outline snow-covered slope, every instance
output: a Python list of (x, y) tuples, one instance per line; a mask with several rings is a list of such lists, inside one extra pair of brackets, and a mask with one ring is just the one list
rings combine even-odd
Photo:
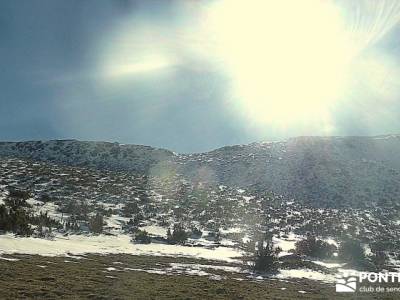
[(400, 136), (381, 136), (377, 137), (303, 137), (290, 139), (282, 142), (266, 143), (255, 143), (247, 145), (225, 147), (206, 153), (185, 156), (182, 160), (183, 164), (183, 172), (187, 177), (215, 180), (219, 183), (249, 189), (256, 191), (269, 190), (307, 202), (317, 206), (335, 206), (340, 205), (361, 206), (385, 202), (397, 202), (400, 197)]
[(141, 174), (161, 176), (169, 176), (173, 174), (181, 174), (193, 182), (206, 182), (218, 185), (220, 184), (242, 188), (257, 192), (270, 190), (318, 206), (340, 206), (391, 205), (400, 200), (400, 135), (371, 137), (299, 137), (280, 142), (254, 143), (246, 145), (228, 146), (204, 153), (192, 154), (176, 154), (167, 150), (143, 146), (101, 142), (84, 142), (71, 140), (39, 142), (0, 143), (0, 155), (60, 163), (68, 165), (89, 167), (100, 169), (132, 171)]

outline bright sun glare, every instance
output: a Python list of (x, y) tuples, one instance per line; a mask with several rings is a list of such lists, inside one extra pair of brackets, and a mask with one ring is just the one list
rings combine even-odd
[(230, 79), (222, 88), (229, 93), (227, 107), (233, 104), (233, 109), (258, 128), (286, 129), (293, 126), (314, 127), (318, 126), (319, 132), (331, 133), (335, 108), (346, 106), (353, 101), (360, 101), (358, 92), (361, 88), (364, 94), (376, 95), (380, 100), (393, 97), (387, 93), (398, 86), (397, 82), (388, 81), (389, 77), (396, 78), (395, 65), (385, 53), (372, 47), (400, 20), (400, 0), (365, 1), (325, 0), (214, 0), (205, 2), (175, 2), (178, 8), (188, 8), (181, 12), (181, 16), (194, 16), (188, 24), (162, 28), (158, 23), (131, 21), (122, 22), (113, 33), (112, 39), (108, 39), (100, 60), (104, 81), (109, 85), (145, 75), (152, 76), (169, 68), (170, 73), (181, 66), (196, 67), (196, 61), (208, 61), (201, 68), (215, 67)]
[(331, 1), (267, 1), (263, 0), (247, 1), (222, 0), (210, 7), (207, 20), (207, 30), (217, 47), (217, 51), (232, 76), (235, 96), (240, 100), (241, 106), (252, 119), (258, 122), (274, 123), (284, 126), (294, 122), (305, 120), (314, 116), (326, 115), (330, 106), (340, 95), (346, 83), (346, 74), (354, 52), (354, 48), (347, 36), (340, 14)]

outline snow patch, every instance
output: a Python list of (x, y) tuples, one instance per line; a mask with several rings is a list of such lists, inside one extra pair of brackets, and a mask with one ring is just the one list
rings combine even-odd
[(53, 240), (49, 240), (30, 237), (14, 237), (12, 234), (0, 235), (0, 254), (10, 254), (17, 253), (48, 256), (60, 256), (81, 255), (86, 253), (115, 254), (152, 255), (161, 256), (181, 256), (201, 258), (212, 260), (218, 260), (231, 262), (237, 260), (234, 258), (241, 257), (241, 251), (230, 247), (217, 247), (213, 249), (208, 249), (201, 247), (191, 247), (178, 245), (158, 244), (137, 244), (131, 243), (131, 237), (127, 235), (108, 236), (104, 235), (99, 235), (95, 236), (91, 235), (72, 235), (68, 236), (56, 235)]

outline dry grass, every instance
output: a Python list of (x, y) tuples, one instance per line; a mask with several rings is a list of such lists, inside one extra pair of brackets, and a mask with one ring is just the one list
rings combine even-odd
[[(227, 279), (219, 280), (213, 280), (206, 276), (168, 275), (151, 274), (139, 271), (124, 270), (125, 267), (134, 268), (163, 268), (174, 262), (211, 264), (207, 261), (181, 258), (121, 255), (89, 255), (84, 259), (15, 255), (20, 261), (12, 261), (0, 260), (0, 299), (337, 299), (350, 299), (349, 295), (336, 294), (332, 285), (324, 284), (308, 280), (298, 280), (284, 281), (268, 279), (259, 282), (248, 280), (243, 274), (229, 273), (222, 271), (210, 271), (210, 273), (222, 275)], [(350, 295), (355, 299), (366, 299), (365, 296)], [(107, 271), (106, 267), (113, 267), (118, 270)], [(298, 293), (299, 290), (308, 292), (305, 294)], [(244, 279), (240, 282), (237, 278)], [(370, 295), (375, 297), (379, 295)]]

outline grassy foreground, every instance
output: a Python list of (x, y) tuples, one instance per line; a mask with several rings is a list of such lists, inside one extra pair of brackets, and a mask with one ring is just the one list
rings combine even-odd
[[(309, 280), (287, 280), (265, 279), (261, 281), (250, 280), (243, 274), (207, 269), (207, 273), (221, 276), (222, 280), (214, 280), (207, 276), (201, 276), (153, 274), (131, 269), (161, 269), (170, 267), (170, 263), (219, 264), (210, 261), (181, 258), (145, 256), (119, 255), (89, 255), (82, 259), (70, 257), (48, 257), (21, 255), (5, 256), (19, 261), (0, 260), (0, 299), (376, 299), (379, 295), (336, 294), (333, 286)], [(394, 295), (384, 295), (390, 299), (395, 299)]]

